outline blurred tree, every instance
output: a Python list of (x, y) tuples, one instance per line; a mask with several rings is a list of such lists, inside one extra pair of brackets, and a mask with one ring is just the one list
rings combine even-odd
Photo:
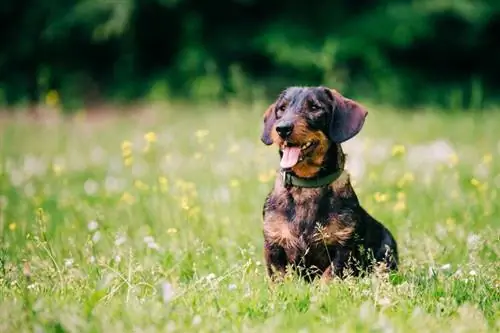
[(125, 100), (163, 94), (167, 97), (221, 99), (231, 96), (257, 97), (250, 92), (261, 86), (272, 96), (285, 86), (295, 84), (328, 84), (354, 97), (372, 98), (390, 103), (412, 105), (424, 102), (450, 103), (458, 98), (460, 104), (478, 106), (486, 99), (499, 98), (493, 94), (500, 86), (500, 1), (486, 0), (340, 0), (327, 2), (315, 0), (304, 1), (248, 0), (49, 0), (41, 2), (30, 0), (2, 0), (0, 6), (0, 103), (37, 102), (53, 88), (60, 93), (63, 102), (70, 110), (101, 98), (120, 98)]

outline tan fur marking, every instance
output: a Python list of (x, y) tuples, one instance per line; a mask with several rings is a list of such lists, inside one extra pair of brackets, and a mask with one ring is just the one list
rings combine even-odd
[(337, 244), (344, 245), (346, 241), (350, 239), (354, 231), (354, 227), (344, 226), (337, 220), (332, 220), (325, 226), (320, 229), (314, 234), (313, 238), (315, 242), (322, 243), (326, 245), (333, 245)]
[(271, 212), (266, 217), (264, 225), (264, 233), (271, 243), (277, 244), (285, 248), (294, 248), (298, 246), (299, 242), (298, 238), (291, 228), (284, 215)]
[(338, 193), (344, 190), (350, 183), (350, 181), (349, 174), (344, 170), (337, 180), (336, 180), (330, 184), (331, 187), (335, 193)]
[[(322, 131), (311, 131), (307, 129), (307, 124), (304, 120), (300, 119), (295, 122), (293, 133), (287, 141), (300, 145), (309, 141), (317, 142), (317, 145), (312, 153), (305, 159), (297, 163), (292, 169), (292, 170), (298, 177), (307, 178), (313, 177), (320, 169), (323, 163), (325, 155), (329, 147), (329, 140)], [(276, 123), (271, 130), (271, 136), (272, 140), (279, 148), (284, 140), (280, 137), (275, 129)]]
[(333, 268), (331, 264), (325, 269), (326, 270), (322, 273), (321, 278), (321, 283), (326, 283), (330, 282), (333, 278)]

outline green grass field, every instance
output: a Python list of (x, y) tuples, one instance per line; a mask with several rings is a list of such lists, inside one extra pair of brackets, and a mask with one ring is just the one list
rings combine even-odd
[(428, 111), (404, 115), (373, 106), (362, 134), (344, 145), (356, 192), (366, 209), (390, 228), (399, 243), (401, 267), (396, 276), (379, 276), (309, 285), (291, 276), (284, 284), (273, 286), (268, 283), (263, 260), (261, 206), (271, 186), (278, 160), (276, 149), (260, 144), (261, 115), (266, 106), (195, 107), (166, 105), (149, 107), (140, 113), (119, 118), (104, 115), (89, 119), (80, 118), (36, 122), (20, 117), (0, 117), (0, 332), (428, 332), (498, 332), (500, 328), (500, 192), (500, 113), (446, 115)]

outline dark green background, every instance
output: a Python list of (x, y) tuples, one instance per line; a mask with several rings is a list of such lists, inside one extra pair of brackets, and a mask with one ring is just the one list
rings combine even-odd
[(411, 1), (349, 0), (338, 1), (206, 0), (1, 0), (0, 5), (0, 101), (4, 106), (41, 100), (50, 89), (56, 89), (68, 110), (89, 102), (106, 100), (125, 101), (141, 98), (187, 98), (198, 101), (213, 100), (271, 98), (285, 86), (326, 84), (349, 96), (409, 107), (421, 104), (437, 104), (479, 108), (486, 102), (496, 102), (500, 85), (500, 1), (434, 0)]

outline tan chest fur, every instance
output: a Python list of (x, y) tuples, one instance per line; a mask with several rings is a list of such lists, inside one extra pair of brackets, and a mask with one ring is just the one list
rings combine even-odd
[[(286, 249), (292, 249), (306, 251), (310, 248), (323, 244), (329, 246), (337, 244), (342, 244), (351, 237), (353, 230), (352, 224), (347, 221), (343, 221), (343, 216), (330, 212), (329, 217), (325, 217), (323, 221), (316, 221), (319, 201), (322, 193), (320, 189), (298, 188), (294, 188), (287, 190), (282, 186), (278, 178), (272, 197), (272, 205), (266, 212), (264, 220), (264, 233), (267, 239), (271, 242), (279, 245)], [(346, 183), (342, 175), (338, 180), (331, 185), (334, 190), (342, 188)]]

